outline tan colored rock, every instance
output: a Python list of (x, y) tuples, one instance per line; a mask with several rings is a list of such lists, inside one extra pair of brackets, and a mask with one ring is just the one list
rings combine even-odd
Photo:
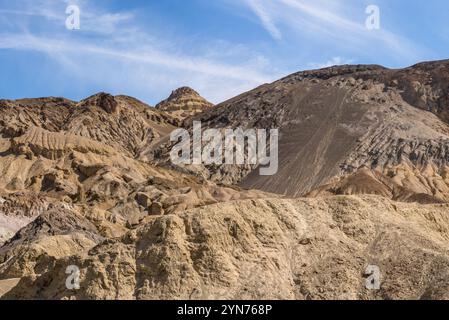
[[(130, 232), (119, 240), (107, 240), (86, 254), (57, 259), (53, 267), (41, 275), (24, 277), (4, 298), (150, 299), (423, 299), (447, 299), (449, 255), (446, 243), (449, 239), (448, 205), (421, 205), (396, 203), (378, 196), (340, 196), (328, 198), (287, 200), (252, 200), (224, 203), (192, 210), (181, 214), (156, 217), (146, 224)], [(81, 290), (74, 292), (66, 291), (64, 270), (68, 264), (78, 265), (81, 270)], [(378, 265), (382, 274), (381, 290), (366, 290), (364, 273), (368, 265)], [(39, 284), (44, 282), (49, 284), (42, 289)]]
[(145, 193), (140, 192), (136, 194), (136, 200), (139, 205), (145, 208), (148, 208), (151, 204), (151, 199), (149, 195)]
[[(100, 93), (79, 102), (58, 98), (0, 100), (0, 294), (1, 298), (37, 299), (448, 299), (449, 242), (449, 137), (447, 87), (449, 60), (421, 64), (401, 70), (391, 70), (378, 66), (341, 66), (297, 73), (238, 96), (214, 107), (189, 88), (178, 89), (155, 109), (134, 98)], [(279, 171), (277, 175), (260, 177), (256, 166), (175, 166), (169, 160), (170, 132), (180, 126), (190, 129), (193, 119), (201, 120), (204, 128), (280, 128)], [(65, 286), (67, 266), (77, 265), (82, 273), (80, 291), (68, 291)], [(379, 266), (381, 273), (381, 290), (366, 290), (367, 265)], [(293, 197), (306, 195), (311, 198), (287, 199), (285, 195)]]
[(203, 98), (194, 90), (188, 87), (181, 87), (181, 88), (174, 90), (169, 97), (165, 100), (156, 105), (156, 109), (162, 111), (166, 112), (180, 121), (205, 111), (213, 107), (213, 104), (209, 102)]
[(73, 135), (61, 133), (55, 133), (47, 131), (38, 127), (30, 127), (30, 129), (23, 135), (12, 140), (12, 144), (11, 148), (19, 154), (23, 153), (27, 155), (31, 153), (36, 156), (42, 156), (51, 159), (56, 159), (73, 151), (77, 151), (83, 153), (91, 152), (106, 155), (112, 155), (117, 153), (112, 148), (95, 141)]

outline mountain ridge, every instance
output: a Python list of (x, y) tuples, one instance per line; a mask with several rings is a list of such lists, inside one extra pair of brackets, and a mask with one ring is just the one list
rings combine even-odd
[[(447, 299), (449, 260), (447, 245), (449, 237), (449, 60), (418, 64), (404, 69), (389, 69), (375, 65), (347, 65), (295, 73), (213, 106), (204, 101), (194, 89), (180, 87), (158, 109), (126, 95), (114, 96), (101, 92), (77, 102), (62, 98), (0, 100), (0, 275), (0, 299), (404, 299)], [(201, 121), (203, 129), (252, 128), (279, 129), (279, 172), (272, 176), (259, 176), (258, 165), (180, 166), (170, 162), (170, 133), (176, 129), (192, 130), (192, 121)], [(380, 291), (368, 291), (364, 285), (367, 265), (377, 265), (383, 275)], [(80, 290), (75, 292), (66, 289), (66, 267), (74, 265), (80, 269)]]
[[(205, 128), (241, 127), (246, 128), (280, 128), (280, 170), (285, 172), (273, 177), (259, 177), (254, 167), (248, 167), (237, 170), (233, 167), (191, 168), (195, 172), (218, 181), (225, 180), (232, 184), (239, 183), (245, 187), (294, 196), (304, 195), (336, 178), (348, 174), (350, 170), (367, 166), (371, 169), (385, 171), (390, 166), (398, 165), (403, 162), (414, 171), (417, 165), (435, 162), (440, 173), (446, 170), (448, 160), (446, 153), (438, 151), (447, 147), (448, 129), (445, 113), (449, 105), (444, 103), (449, 95), (449, 90), (444, 87), (449, 79), (449, 59), (437, 62), (423, 63), (407, 68), (394, 70), (372, 65), (340, 66), (295, 73), (273, 83), (264, 85), (226, 101), (190, 120), (188, 126), (195, 120), (202, 121)], [(433, 189), (422, 192), (434, 196), (435, 191), (447, 201), (447, 179), (442, 177), (438, 183), (443, 182), (442, 190)], [(426, 154), (426, 148), (435, 148), (436, 155)], [(432, 66), (441, 71), (435, 80)], [(421, 101), (428, 101), (432, 107), (424, 108)], [(418, 185), (413, 192), (420, 193), (424, 187)], [(427, 80), (423, 83), (417, 82), (416, 78)], [(371, 141), (373, 137), (379, 141)], [(297, 153), (303, 150), (303, 155)]]

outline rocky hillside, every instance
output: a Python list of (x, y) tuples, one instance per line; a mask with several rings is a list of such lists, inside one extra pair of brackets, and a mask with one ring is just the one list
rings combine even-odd
[[(75, 212), (80, 211), (102, 216), (97, 222), (102, 225), (101, 232), (104, 236), (115, 236), (138, 224), (149, 215), (159, 215), (213, 203), (235, 199), (257, 198), (265, 195), (261, 192), (222, 187), (188, 175), (158, 167), (137, 159), (140, 149), (165, 136), (175, 128), (172, 124), (177, 122), (164, 112), (153, 109), (135, 99), (123, 96), (115, 97), (101, 93), (77, 103), (59, 98), (36, 99), (0, 102), (0, 118), (4, 121), (0, 129), (0, 171), (2, 178), (0, 182), (0, 244), (48, 208), (55, 205), (72, 208)], [(41, 203), (40, 209), (30, 209), (36, 203)]]
[[(170, 97), (153, 108), (135, 98), (99, 93), (78, 102), (60, 98), (0, 100), (0, 299), (383, 299), (448, 299), (449, 237), (449, 60), (419, 64), (406, 69), (394, 70), (372, 65), (342, 66), (296, 73), (238, 96), (214, 107), (189, 88), (176, 89)], [(193, 120), (201, 120), (204, 128), (279, 128), (279, 172), (273, 176), (259, 176), (257, 165), (174, 166), (169, 160), (169, 134), (180, 126), (190, 130)], [(382, 286), (378, 291), (365, 288), (367, 265), (379, 266)], [(80, 271), (80, 289), (72, 290), (66, 288), (68, 266), (76, 266)]]
[[(103, 240), (95, 236), (95, 227), (78, 215), (64, 211), (44, 215), (20, 233), (0, 251), (0, 273), (9, 279), (5, 286), (15, 279), (15, 286), (2, 298), (89, 299), (448, 299), (449, 252), (446, 245), (449, 240), (448, 205), (398, 204), (380, 197), (369, 196), (360, 198), (345, 196), (323, 199), (277, 200), (272, 199), (243, 201), (218, 204), (187, 211), (174, 215), (153, 217), (137, 228), (118, 238)], [(367, 265), (379, 266), (382, 285), (380, 290), (367, 290), (365, 286)], [(70, 265), (80, 266), (80, 289), (76, 291), (67, 290), (65, 269)]]
[(203, 112), (213, 107), (213, 104), (209, 102), (203, 98), (194, 90), (188, 87), (182, 87), (173, 91), (169, 97), (165, 100), (156, 105), (156, 109), (166, 112), (180, 121)]

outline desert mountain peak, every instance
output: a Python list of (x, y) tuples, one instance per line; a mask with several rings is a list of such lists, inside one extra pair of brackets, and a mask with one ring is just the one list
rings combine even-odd
[(175, 99), (183, 95), (191, 95), (200, 96), (198, 92), (191, 88), (187, 86), (184, 86), (177, 89), (173, 90), (169, 98), (170, 99)]
[(205, 99), (196, 91), (189, 87), (182, 87), (173, 91), (169, 97), (165, 100), (156, 105), (156, 109), (167, 112), (180, 120), (190, 117), (209, 109), (214, 105)]

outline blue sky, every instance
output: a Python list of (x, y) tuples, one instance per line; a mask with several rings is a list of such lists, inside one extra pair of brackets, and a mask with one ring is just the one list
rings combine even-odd
[[(100, 91), (134, 96), (153, 105), (163, 99), (175, 88), (186, 85), (194, 88), (211, 101), (217, 103), (260, 85), (297, 71), (347, 63), (374, 63), (394, 68), (407, 66), (421, 61), (449, 58), (449, 0), (412, 1), (408, 0), (185, 0), (14, 0), (0, 0), (0, 98), (12, 99), (26, 97), (61, 96), (78, 100)], [(65, 25), (67, 5), (76, 4), (80, 9), (80, 30), (68, 30)], [(380, 11), (380, 29), (370, 30), (364, 25), (368, 15), (365, 11), (368, 5), (377, 5)]]

